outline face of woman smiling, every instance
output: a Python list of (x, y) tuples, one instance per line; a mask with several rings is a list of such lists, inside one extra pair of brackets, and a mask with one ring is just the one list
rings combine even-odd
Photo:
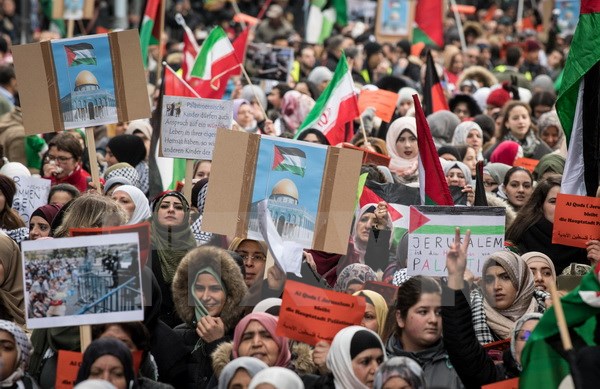
[(226, 302), (226, 296), (222, 287), (215, 277), (208, 273), (200, 273), (197, 277), (194, 287), (194, 291), (197, 297), (202, 303), (208, 312), (210, 316), (216, 317), (219, 316)]

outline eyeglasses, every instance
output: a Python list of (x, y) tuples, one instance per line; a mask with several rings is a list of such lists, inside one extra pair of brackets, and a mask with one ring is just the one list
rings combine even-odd
[(499, 185), (495, 182), (491, 181), (484, 181), (483, 183), (485, 188), (486, 187), (491, 187)]
[(532, 331), (526, 330), (521, 330), (517, 332), (517, 340), (518, 340), (526, 342), (531, 335), (532, 333)]
[(252, 261), (260, 261), (258, 262), (266, 261), (266, 257), (262, 254), (259, 253), (250, 255), (250, 253), (242, 251), (238, 252), (235, 252), (240, 255), (244, 261), (246, 261), (250, 259)]
[(45, 159), (47, 161), (45, 162), (56, 161), (63, 163), (68, 161), (74, 157), (55, 156), (51, 155), (47, 155)]

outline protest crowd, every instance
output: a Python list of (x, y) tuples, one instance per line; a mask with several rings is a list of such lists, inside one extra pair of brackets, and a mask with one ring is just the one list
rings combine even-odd
[[(4, 388), (155, 388), (284, 389), (307, 388), (364, 389), (478, 388), (497, 383), (497, 388), (595, 388), (600, 377), (600, 280), (599, 186), (600, 124), (597, 119), (599, 33), (584, 23), (600, 24), (600, 5), (595, 1), (472, 0), (458, 1), (142, 0), (116, 1), (95, 0), (92, 17), (69, 21), (54, 16), (51, 1), (0, 0), (0, 386)], [(280, 243), (222, 234), (205, 226), (210, 215), (231, 213), (235, 206), (211, 196), (211, 187), (223, 189), (228, 175), (254, 180), (208, 158), (172, 160), (160, 152), (164, 122), (186, 116), (186, 104), (163, 100), (174, 95), (231, 101), (228, 132), (287, 140), (277, 167), (304, 178), (304, 159), (288, 153), (313, 144), (361, 153), (362, 166), (350, 173), (359, 183), (354, 194), (329, 191), (332, 215), (345, 195), (356, 204), (341, 235), (346, 252), (327, 252), (308, 245), (295, 252), (296, 271), (283, 265)], [(23, 122), (37, 112), (26, 106), (17, 52), (21, 44), (140, 28), (141, 60), (147, 87), (134, 92), (149, 102), (153, 116), (40, 134)], [(71, 228), (114, 228), (149, 223), (149, 254), (141, 263), (143, 321), (93, 323), (89, 343), (65, 313), (67, 304), (91, 304), (98, 296), (77, 299), (80, 276), (96, 271), (73, 258), (52, 257), (24, 264), (21, 251), (28, 241), (52, 242), (69, 237)], [(557, 243), (557, 222), (571, 221), (574, 210), (558, 200), (563, 194), (576, 195), (596, 220), (595, 235), (578, 223), (561, 230), (562, 243)], [(118, 250), (115, 257), (95, 259), (100, 274), (111, 281), (105, 292), (113, 295), (138, 264), (133, 261), (125, 279)], [(23, 177), (47, 179), (50, 190), (24, 218), (20, 196)], [(303, 236), (298, 226), (320, 226), (304, 209), (288, 219), (273, 217), (274, 229), (285, 238)], [(281, 179), (269, 194), (291, 210), (306, 189)], [(81, 353), (77, 367), (66, 384), (61, 351)], [(74, 117), (101, 118), (115, 106), (78, 108)], [(78, 73), (74, 92), (100, 88), (96, 77)], [(60, 327), (28, 329), (29, 319), (62, 319)], [(81, 42), (67, 64), (92, 59)], [(435, 244), (442, 248), (432, 265), (414, 257), (433, 254)], [(424, 219), (444, 221), (420, 231)], [(482, 245), (494, 248), (478, 258)], [(233, 57), (235, 66), (221, 67)]]

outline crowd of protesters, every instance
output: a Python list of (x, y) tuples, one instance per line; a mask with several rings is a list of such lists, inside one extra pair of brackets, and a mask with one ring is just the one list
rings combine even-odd
[[(147, 119), (93, 128), (101, 188), (92, 185), (84, 130), (25, 136), (10, 48), (25, 35), (36, 41), (60, 38), (63, 25), (49, 16), (46, 2), (32, 2), (31, 18), (21, 18), (21, 2), (0, 0), (0, 230), (0, 386), (8, 388), (55, 387), (59, 350), (81, 351), (79, 327), (28, 330), (25, 317), (64, 316), (60, 301), (73, 291), (80, 268), (68, 261), (52, 260), (43, 269), (27, 267), (33, 284), (23, 285), (20, 245), (23, 241), (66, 237), (70, 228), (110, 227), (150, 221), (151, 254), (142, 272), (145, 302), (144, 321), (93, 326), (93, 341), (85, 350), (75, 383), (80, 388), (379, 388), (475, 388), (521, 375), (521, 356), (527, 340), (551, 302), (551, 293), (567, 294), (555, 288), (559, 275), (582, 276), (600, 261), (600, 241), (589, 240), (584, 249), (551, 243), (555, 208), (567, 154), (567, 142), (555, 105), (573, 32), (559, 23), (560, 9), (545, 20), (541, 2), (527, 1), (520, 17), (517, 0), (474, 1), (474, 12), (459, 14), (460, 26), (450, 9), (443, 17), (444, 45), (414, 43), (400, 36), (395, 42), (378, 40), (373, 17), (353, 16), (346, 26), (336, 25), (322, 44), (305, 43), (307, 29), (304, 2), (291, 0), (255, 1), (166, 1), (164, 51), (152, 46), (147, 70), (148, 96), (156, 110), (160, 83), (159, 63), (163, 60), (176, 70), (183, 66), (183, 31), (175, 15), (181, 14), (200, 45), (214, 26), (222, 26), (232, 40), (246, 27), (232, 19), (237, 11), (259, 18), (248, 40), (294, 49), (295, 59), (287, 82), (248, 85), (244, 77), (231, 78), (224, 98), (233, 100), (233, 130), (285, 137), (334, 147), (320, 131), (300, 127), (331, 80), (343, 52), (357, 91), (385, 90), (399, 94), (391, 121), (385, 122), (369, 107), (354, 120), (352, 145), (389, 158), (389, 164), (363, 164), (368, 183), (411, 191), (419, 187), (419, 152), (413, 95), (425, 96), (426, 57), (432, 55), (448, 108), (431, 113), (427, 119), (446, 180), (457, 206), (475, 206), (477, 163), (482, 160), (486, 204), (506, 209), (505, 248), (479, 260), (483, 263), (481, 277), (474, 277), (466, 268), (470, 232), (459, 230), (447, 251), (445, 278), (407, 275), (408, 237), (375, 240), (372, 230), (388, 231), (393, 228), (387, 202), (370, 203), (356, 210), (352, 226), (348, 226), (348, 251), (345, 256), (306, 249), (300, 278), (267, 263), (269, 248), (266, 242), (216, 234), (202, 229), (202, 217), (210, 182), (211, 160), (196, 160), (191, 202), (159, 176), (152, 138), (160, 130)], [(276, 331), (286, 278), (364, 298), (367, 306), (361, 324), (340, 330), (331, 342), (321, 341), (312, 346), (283, 337)], [(46, 204), (34, 211), (26, 224), (12, 206), (17, 189), (12, 177), (33, 175), (49, 179), (53, 185)], [(96, 0), (94, 20), (75, 26), (75, 34), (87, 34), (109, 25), (113, 3)], [(387, 299), (364, 285), (375, 280), (398, 287), (394, 299)], [(143, 1), (131, 1), (125, 24), (135, 28), (141, 20)], [(498, 355), (482, 346), (505, 340), (510, 346)], [(520, 158), (539, 160), (535, 170), (513, 165)], [(379, 246), (375, 267), (371, 247)]]

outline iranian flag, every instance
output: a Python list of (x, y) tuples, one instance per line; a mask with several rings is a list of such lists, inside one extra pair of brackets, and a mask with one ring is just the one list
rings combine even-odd
[[(554, 305), (546, 311), (527, 341), (521, 357), (521, 363), (523, 367), (518, 386), (522, 389), (555, 388), (574, 388), (571, 375), (572, 369), (566, 357), (560, 338)], [(595, 329), (598, 324), (597, 319), (600, 312), (600, 285), (598, 277), (598, 265), (594, 270), (587, 273), (583, 278), (579, 286), (565, 296), (561, 298), (561, 303), (568, 328), (574, 343), (579, 346), (595, 346)]]
[(413, 95), (415, 109), (415, 113), (417, 132), (417, 138), (419, 153), (419, 181), (421, 201), (421, 205), (446, 205), (450, 206), (454, 205), (439, 158), (435, 145), (432, 138), (430, 129), (417, 95)]
[(236, 56), (235, 51), (224, 30), (220, 27), (215, 27), (203, 43), (190, 74), (192, 78), (197, 78), (198, 80), (194, 88), (203, 98), (222, 98), (218, 95), (227, 82), (229, 73), (233, 70), (241, 66), (241, 62)]
[(443, 24), (444, 2), (440, 0), (419, 0), (416, 8), (414, 20), (417, 26), (413, 30), (413, 43), (422, 42), (429, 44), (434, 44), (441, 48), (444, 46), (443, 31)]
[(150, 45), (155, 45), (159, 44), (162, 27), (160, 24), (162, 19), (160, 16), (161, 6), (161, 0), (147, 0), (143, 18), (139, 30), (142, 59), (146, 67), (147, 66), (148, 58), (148, 49)]
[(358, 102), (354, 84), (348, 66), (345, 55), (346, 54), (342, 54), (336, 68), (333, 78), (318, 99), (315, 105), (299, 128), (295, 136), (296, 139), (304, 129), (313, 128), (320, 130), (327, 138), (332, 145), (336, 145), (345, 141), (349, 141), (353, 134), (346, 131), (345, 125), (354, 119), (359, 116)]
[(278, 146), (274, 146), (274, 157), (272, 166), (272, 170), (279, 171), (288, 171), (294, 174), (304, 177), (306, 165), (306, 156), (305, 152), (298, 148)]
[(73, 45), (65, 45), (64, 48), (66, 53), (68, 66), (87, 65), (97, 65), (97, 62), (93, 46), (88, 43), (81, 43)]
[(582, 0), (579, 21), (572, 41), (571, 46), (564, 70), (563, 77), (556, 105), (556, 109), (568, 141), (568, 154), (562, 178), (561, 192), (566, 193), (594, 197), (599, 184), (598, 180), (600, 159), (600, 122), (597, 118), (600, 83), (600, 57), (598, 27), (600, 23), (600, 2), (596, 0)]

